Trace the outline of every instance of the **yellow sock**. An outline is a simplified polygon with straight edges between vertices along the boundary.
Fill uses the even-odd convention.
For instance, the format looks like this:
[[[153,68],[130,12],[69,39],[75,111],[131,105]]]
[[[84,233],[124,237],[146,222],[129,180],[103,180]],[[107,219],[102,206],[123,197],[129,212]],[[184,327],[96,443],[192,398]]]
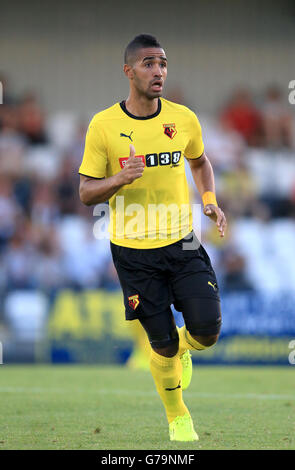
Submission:
[[[179,355],[181,356],[187,349],[192,350],[203,350],[207,348],[201,344],[191,336],[189,332],[184,325],[182,328],[177,328],[179,336]]]
[[[182,416],[189,412],[183,401],[181,384],[182,368],[179,355],[170,358],[159,355],[152,349],[151,356],[150,367],[156,386],[157,390],[164,405],[166,412],[168,423],[172,421],[178,416]]]

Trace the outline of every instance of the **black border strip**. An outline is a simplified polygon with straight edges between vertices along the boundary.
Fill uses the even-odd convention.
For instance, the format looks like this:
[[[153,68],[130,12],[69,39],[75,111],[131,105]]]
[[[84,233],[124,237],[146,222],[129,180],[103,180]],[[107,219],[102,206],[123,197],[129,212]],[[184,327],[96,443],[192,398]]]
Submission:
[[[99,180],[105,179],[105,177],[100,178],[87,175],[86,175],[82,173],[78,172],[80,175],[90,178],[94,179]]]
[[[122,111],[130,117],[137,120],[146,120],[154,118],[160,114],[162,108],[162,104],[160,98],[158,98],[158,107],[157,111],[153,114],[148,116],[136,116],[130,113],[127,109],[125,100],[120,103],[120,108],[121,106]]]

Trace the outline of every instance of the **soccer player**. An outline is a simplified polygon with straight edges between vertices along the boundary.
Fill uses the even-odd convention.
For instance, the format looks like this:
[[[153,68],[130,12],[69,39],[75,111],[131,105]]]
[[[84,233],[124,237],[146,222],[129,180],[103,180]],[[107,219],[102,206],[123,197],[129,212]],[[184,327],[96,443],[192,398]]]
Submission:
[[[184,158],[188,159],[192,174],[204,205],[204,213],[216,223],[220,236],[224,236],[227,221],[216,201],[212,167],[204,151],[200,124],[195,114],[186,107],[161,98],[163,87],[167,74],[167,58],[162,47],[153,36],[143,34],[134,38],[126,47],[124,72],[129,81],[130,91],[128,98],[96,114],[91,121],[87,133],[83,160],[79,170],[80,176],[80,198],[84,204],[91,205],[109,201],[111,211],[109,227],[113,260],[122,286],[127,320],[139,319],[147,334],[151,345],[150,369],[159,395],[164,405],[169,425],[170,440],[181,441],[193,441],[198,440],[189,411],[183,400],[183,390],[187,388],[191,380],[192,368],[190,350],[204,350],[217,342],[221,325],[221,316],[218,284],[209,258],[204,248],[198,243],[192,229],[192,219]],[[185,326],[177,330],[171,310],[171,304],[184,315]]]

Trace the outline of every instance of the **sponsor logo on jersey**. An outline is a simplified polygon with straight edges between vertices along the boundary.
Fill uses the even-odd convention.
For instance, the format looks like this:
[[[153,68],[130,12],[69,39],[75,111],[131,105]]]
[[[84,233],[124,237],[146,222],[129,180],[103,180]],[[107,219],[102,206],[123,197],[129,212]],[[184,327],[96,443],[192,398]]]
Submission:
[[[122,157],[124,158],[119,158],[119,163],[121,168],[123,169],[125,166],[127,162],[129,157]],[[142,162],[143,160],[144,166],[145,164],[145,156],[143,155],[137,155],[134,157],[139,158],[141,158]]]
[[[131,135],[128,135],[124,133],[120,133],[120,137],[124,137],[129,138],[132,143],[133,141],[133,140],[131,136],[132,136],[133,132],[132,130],[130,134]]]
[[[141,158],[143,162],[146,167],[165,166],[175,167],[180,165],[179,164],[181,156],[181,151],[175,151],[173,152],[162,152],[158,154],[157,153],[153,153],[145,155],[136,155],[137,158]],[[127,162],[129,157],[123,157],[119,159],[119,163],[121,168],[123,169]]]
[[[137,308],[140,302],[138,297],[140,296],[137,293],[136,295],[130,296],[128,298],[129,302],[129,306],[134,310]]]
[[[174,123],[170,124],[163,124],[164,130],[164,134],[168,136],[171,139],[173,139],[177,133],[177,131]]]

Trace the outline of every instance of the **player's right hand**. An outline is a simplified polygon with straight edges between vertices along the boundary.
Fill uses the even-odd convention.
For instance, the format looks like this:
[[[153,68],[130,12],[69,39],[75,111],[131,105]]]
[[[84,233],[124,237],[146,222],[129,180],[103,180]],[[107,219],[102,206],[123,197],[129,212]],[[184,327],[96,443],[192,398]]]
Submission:
[[[141,177],[143,173],[144,169],[144,164],[141,158],[135,157],[136,152],[134,147],[131,143],[130,145],[130,152],[129,157],[125,165],[125,166],[120,173],[121,173],[122,180],[123,184],[130,184],[136,179]]]

